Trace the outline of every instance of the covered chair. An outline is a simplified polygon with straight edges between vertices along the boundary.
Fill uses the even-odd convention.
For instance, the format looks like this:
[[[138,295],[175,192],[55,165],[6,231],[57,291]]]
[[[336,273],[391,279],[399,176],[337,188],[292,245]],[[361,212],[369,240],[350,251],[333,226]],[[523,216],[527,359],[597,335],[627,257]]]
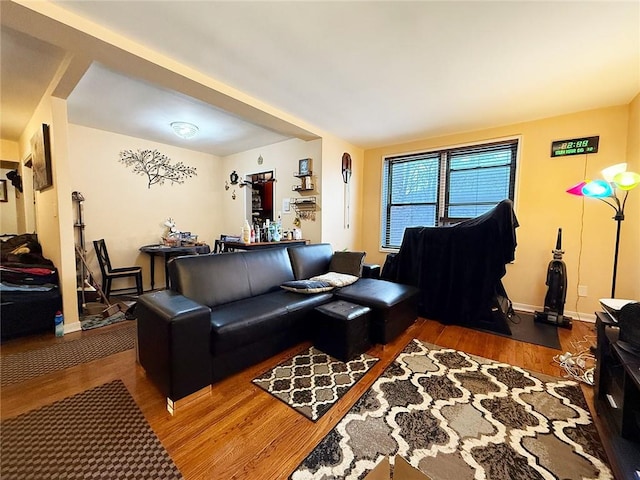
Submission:
[[[112,283],[113,279],[131,277],[135,277],[137,295],[143,294],[142,279],[142,268],[138,266],[116,268],[112,268],[104,238],[93,242],[103,279],[103,288],[105,296],[109,297],[112,292],[117,292],[130,291],[134,287],[130,287],[112,290]]]
[[[449,323],[484,329],[510,335],[511,330],[505,314],[510,308],[510,302],[501,280],[506,273],[506,264],[515,259],[517,221],[511,200],[507,199],[497,204],[494,208],[482,215],[447,227],[410,227],[405,229],[401,247],[396,255],[387,257],[382,274],[382,278],[420,288],[418,311],[422,317]]]

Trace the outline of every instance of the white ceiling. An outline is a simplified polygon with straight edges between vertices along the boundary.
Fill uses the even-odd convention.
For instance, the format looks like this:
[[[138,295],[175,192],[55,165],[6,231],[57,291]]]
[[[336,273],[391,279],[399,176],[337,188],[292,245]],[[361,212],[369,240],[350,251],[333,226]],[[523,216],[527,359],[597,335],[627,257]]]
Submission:
[[[17,140],[31,117],[64,55],[63,51],[58,48],[27,35],[3,27],[0,33],[0,101],[1,105],[0,126],[0,134],[2,139]]]
[[[607,1],[535,2],[511,1],[336,2],[92,1],[59,1],[54,3],[197,70],[311,125],[365,148],[445,134],[519,122],[630,102],[640,90],[640,2]],[[157,140],[158,130],[173,120],[190,120],[183,116],[206,115],[212,126],[219,114],[198,101],[133,80],[94,64],[68,99],[71,121],[119,132],[128,114],[132,124],[126,127],[129,135]],[[231,119],[256,147],[262,142],[274,143],[267,132]],[[234,137],[226,152],[250,148]],[[206,119],[202,134],[217,135],[223,127],[210,127]],[[5,74],[4,44],[1,63]],[[104,87],[116,81],[117,88]],[[181,118],[171,117],[185,111]]]
[[[68,98],[68,116],[72,123],[114,132],[223,156],[279,142],[289,138],[249,123],[195,99],[179,93],[163,89],[109,70],[94,62]],[[198,135],[190,139],[179,138],[172,130],[170,123],[176,121],[185,121],[196,125],[199,129]]]

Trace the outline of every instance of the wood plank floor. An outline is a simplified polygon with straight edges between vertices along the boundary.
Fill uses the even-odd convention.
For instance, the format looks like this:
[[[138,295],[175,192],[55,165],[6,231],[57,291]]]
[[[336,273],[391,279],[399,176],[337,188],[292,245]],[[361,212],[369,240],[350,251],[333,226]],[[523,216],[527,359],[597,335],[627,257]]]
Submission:
[[[3,388],[0,394],[0,416],[5,419],[115,379],[122,379],[156,433],[186,479],[285,479],[340,419],[412,338],[451,348],[555,376],[561,376],[562,372],[551,360],[559,351],[455,326],[446,326],[434,321],[420,319],[392,344],[372,347],[369,353],[382,359],[339,402],[315,424],[251,383],[254,377],[311,344],[301,344],[213,386],[210,394],[182,407],[172,418],[165,409],[165,400],[146,377],[144,371],[136,362],[134,349],[48,375]],[[61,339],[48,335],[11,341],[2,345],[2,356],[71,340],[109,328],[122,328],[114,325],[91,331],[70,334]],[[595,343],[594,324],[575,321],[572,330],[558,329],[563,351],[577,351],[575,342],[582,342],[583,348]],[[593,414],[592,389],[584,385],[584,392]]]

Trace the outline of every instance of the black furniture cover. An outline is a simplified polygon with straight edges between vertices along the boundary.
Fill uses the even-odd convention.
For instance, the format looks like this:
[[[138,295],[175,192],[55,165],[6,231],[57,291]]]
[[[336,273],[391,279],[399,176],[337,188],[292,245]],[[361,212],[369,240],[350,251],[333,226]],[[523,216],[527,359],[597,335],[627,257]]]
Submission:
[[[501,281],[506,272],[505,265],[514,260],[518,222],[513,211],[513,203],[509,200],[503,200],[494,208],[481,216],[447,227],[412,227],[406,229],[399,252],[393,256],[389,256],[382,272],[383,278],[402,283],[417,286],[420,290],[418,302],[419,314],[426,318],[510,334],[510,330],[505,313],[508,300]]]

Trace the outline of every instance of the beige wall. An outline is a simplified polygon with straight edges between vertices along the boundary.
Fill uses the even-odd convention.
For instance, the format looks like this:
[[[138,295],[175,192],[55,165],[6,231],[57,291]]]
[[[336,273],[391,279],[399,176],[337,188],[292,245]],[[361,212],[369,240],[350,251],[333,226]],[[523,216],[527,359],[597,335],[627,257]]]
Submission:
[[[321,183],[323,193],[322,208],[322,241],[331,244],[335,250],[364,250],[361,242],[362,236],[362,203],[364,159],[364,151],[334,136],[324,135],[322,143],[322,158],[323,156]],[[352,173],[348,189],[345,188],[342,175],[342,157],[345,152],[349,153],[352,159]],[[346,221],[345,203],[349,205],[348,225]],[[365,261],[369,261],[368,256]]]
[[[25,159],[31,154],[30,141],[35,132],[45,123],[50,126],[50,144],[52,167],[53,185],[41,191],[35,192],[35,229],[43,249],[43,255],[51,260],[58,269],[65,317],[65,332],[79,329],[75,283],[75,265],[73,245],[68,248],[66,246],[72,231],[70,211],[64,208],[60,209],[60,199],[64,197],[66,186],[65,173],[68,169],[67,132],[67,113],[65,101],[52,97],[50,93],[57,83],[59,76],[65,68],[61,67],[33,114],[19,141],[20,158]],[[31,183],[26,183],[25,196],[30,195]]]
[[[5,180],[7,195],[7,202],[0,202],[0,234],[13,234],[18,233],[18,226],[16,189],[6,177],[7,173],[12,169],[0,168],[0,179]]]
[[[273,170],[277,181],[274,186],[275,190],[274,215],[281,211],[282,226],[284,230],[290,230],[294,228],[293,222],[296,216],[293,207],[288,214],[283,211],[283,198],[298,198],[302,195],[293,191],[292,187],[301,183],[293,174],[298,171],[298,160],[304,158],[311,158],[316,186],[316,191],[304,195],[315,195],[320,203],[322,191],[316,173],[322,167],[321,140],[304,141],[297,139],[293,139],[267,146],[224,157],[220,174],[220,186],[223,190],[221,204],[223,212],[223,220],[217,227],[216,232],[218,238],[220,234],[240,235],[247,210],[248,197],[250,190],[231,185],[228,191],[224,191],[224,183],[229,180],[229,175],[235,170],[242,181],[248,175]],[[303,220],[301,226],[303,237],[314,243],[320,242],[322,219],[318,210],[315,221]],[[261,166],[256,162],[261,155],[264,160]],[[232,194],[235,190],[236,200],[232,200]]]
[[[150,288],[149,256],[138,251],[140,246],[159,243],[167,228],[163,225],[168,216],[174,219],[179,230],[198,234],[198,239],[212,245],[217,228],[222,220],[222,210],[220,206],[222,173],[219,169],[220,159],[215,156],[127,136],[71,124],[69,128],[70,170],[69,192],[80,191],[84,197],[85,242],[90,269],[101,279],[92,241],[104,237],[113,267],[137,265],[142,266],[144,287]],[[147,176],[135,175],[131,169],[119,161],[120,150],[156,149],[170,158],[173,163],[180,161],[197,169],[197,176],[186,179],[183,184],[154,185],[148,188]],[[164,269],[160,260],[156,260],[155,279],[156,287],[164,285]],[[114,284],[114,289],[127,284],[125,279],[122,283]],[[76,212],[69,197],[69,202],[75,219]]]
[[[507,292],[514,303],[531,308],[540,307],[544,302],[546,271],[559,227],[563,229],[563,246],[568,275],[568,292],[565,310],[592,314],[598,307],[598,299],[610,296],[615,230],[611,208],[593,199],[583,199],[564,193],[567,188],[586,178],[598,178],[601,168],[626,160],[628,155],[636,157],[628,159],[637,167],[637,153],[628,150],[627,139],[630,128],[630,109],[637,115],[637,99],[632,107],[624,105],[479,131],[447,136],[365,151],[365,177],[363,223],[368,226],[363,232],[363,244],[369,259],[382,264],[386,254],[380,251],[380,188],[383,155],[387,155],[491,140],[504,137],[521,136],[521,147],[515,208],[520,225],[517,231],[516,261],[508,267],[504,282]],[[620,298],[639,298],[637,272],[640,267],[637,256],[638,220],[640,192],[632,192],[627,203],[628,220],[635,219],[624,223],[616,296]],[[599,153],[552,159],[549,154],[551,141],[592,135],[600,135]],[[588,286],[588,297],[577,298],[577,284]]]
[[[627,298],[639,300],[640,296],[640,187],[636,187],[630,194],[625,211],[626,218],[622,230],[620,261],[624,261],[627,265],[619,266],[621,279],[624,274],[632,289],[625,291]],[[626,161],[628,162],[628,169],[640,173],[640,92],[629,105],[629,123]]]
[[[13,168],[0,168],[0,179],[6,180],[7,194],[7,202],[0,202],[0,234],[24,233],[24,230],[20,231],[19,228],[20,223],[19,219],[19,215],[24,213],[20,209],[22,196],[6,177],[7,173],[13,170]],[[19,146],[17,142],[6,140],[0,140],[0,160],[20,163],[19,156]],[[19,173],[22,170],[18,168]],[[24,224],[24,219],[21,223]]]

